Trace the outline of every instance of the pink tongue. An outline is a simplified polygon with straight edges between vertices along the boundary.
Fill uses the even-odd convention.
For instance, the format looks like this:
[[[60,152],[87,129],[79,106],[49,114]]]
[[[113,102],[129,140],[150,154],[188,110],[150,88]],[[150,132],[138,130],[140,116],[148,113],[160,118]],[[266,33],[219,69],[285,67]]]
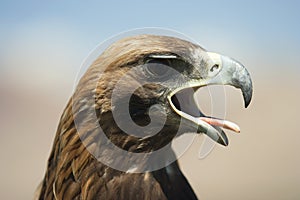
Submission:
[[[212,118],[204,117],[199,117],[200,120],[204,121],[209,124],[212,125],[222,127],[226,129],[228,129],[238,133],[240,132],[240,129],[238,125],[232,122],[224,120]]]

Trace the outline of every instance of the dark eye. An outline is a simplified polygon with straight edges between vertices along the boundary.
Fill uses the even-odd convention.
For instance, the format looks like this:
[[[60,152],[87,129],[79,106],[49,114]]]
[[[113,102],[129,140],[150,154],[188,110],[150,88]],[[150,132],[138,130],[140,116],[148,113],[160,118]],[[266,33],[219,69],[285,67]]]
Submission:
[[[212,72],[213,72],[219,69],[219,65],[218,64],[216,64],[214,65],[210,68],[211,73]]]
[[[152,60],[148,60],[146,64],[146,68],[149,73],[155,76],[161,76],[165,75],[170,68],[170,61],[167,59],[150,59]]]

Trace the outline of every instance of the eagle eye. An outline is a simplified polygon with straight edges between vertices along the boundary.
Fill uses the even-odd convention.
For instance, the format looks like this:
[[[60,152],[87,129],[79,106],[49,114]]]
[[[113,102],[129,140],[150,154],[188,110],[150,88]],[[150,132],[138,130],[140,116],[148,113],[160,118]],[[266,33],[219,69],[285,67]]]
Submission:
[[[169,59],[151,59],[146,62],[146,68],[147,72],[153,76],[157,76],[159,77],[164,75],[168,72],[170,68],[171,62]]]

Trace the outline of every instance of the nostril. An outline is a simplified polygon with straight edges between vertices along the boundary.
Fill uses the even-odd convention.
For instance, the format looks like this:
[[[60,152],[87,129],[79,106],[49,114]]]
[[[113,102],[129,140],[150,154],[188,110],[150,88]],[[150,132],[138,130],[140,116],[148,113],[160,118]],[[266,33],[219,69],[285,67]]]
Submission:
[[[218,66],[220,65],[216,64],[212,66],[210,70],[212,72],[218,69],[220,67]]]

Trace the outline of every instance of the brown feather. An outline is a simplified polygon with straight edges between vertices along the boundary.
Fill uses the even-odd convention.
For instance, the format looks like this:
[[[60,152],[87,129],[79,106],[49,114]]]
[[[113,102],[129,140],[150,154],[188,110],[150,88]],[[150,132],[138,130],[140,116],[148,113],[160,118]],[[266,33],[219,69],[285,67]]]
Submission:
[[[125,135],[121,132],[110,118],[111,106],[111,96],[112,90],[117,81],[133,66],[137,65],[143,58],[146,54],[169,53],[174,53],[175,50],[181,53],[195,47],[193,44],[175,38],[143,35],[135,38],[127,38],[115,43],[102,53],[87,71],[80,81],[73,96],[68,103],[61,117],[58,127],[49,159],[45,177],[42,183],[39,198],[40,200],[61,199],[82,199],[86,200],[97,199],[165,199],[167,198],[160,183],[151,173],[134,174],[122,172],[111,168],[101,163],[88,152],[87,147],[83,145],[82,138],[84,138],[85,145],[93,149],[96,145],[97,132],[90,122],[89,113],[93,109],[97,111],[99,122],[101,126],[109,136],[109,139],[121,148],[132,151],[150,151],[159,148],[169,142],[173,137],[171,134],[166,141],[143,140],[142,142],[136,138],[131,136]],[[78,132],[75,125],[74,119],[81,112],[86,117],[82,119],[82,132]],[[75,98],[80,98],[81,104],[72,105]],[[91,95],[95,97],[93,102],[86,99]],[[150,91],[156,88],[152,85],[147,89]],[[141,96],[147,97],[150,93],[146,95],[141,92]],[[100,81],[98,79],[100,74],[103,74]],[[105,72],[100,71],[105,68]],[[81,110],[84,105],[85,109]]]

